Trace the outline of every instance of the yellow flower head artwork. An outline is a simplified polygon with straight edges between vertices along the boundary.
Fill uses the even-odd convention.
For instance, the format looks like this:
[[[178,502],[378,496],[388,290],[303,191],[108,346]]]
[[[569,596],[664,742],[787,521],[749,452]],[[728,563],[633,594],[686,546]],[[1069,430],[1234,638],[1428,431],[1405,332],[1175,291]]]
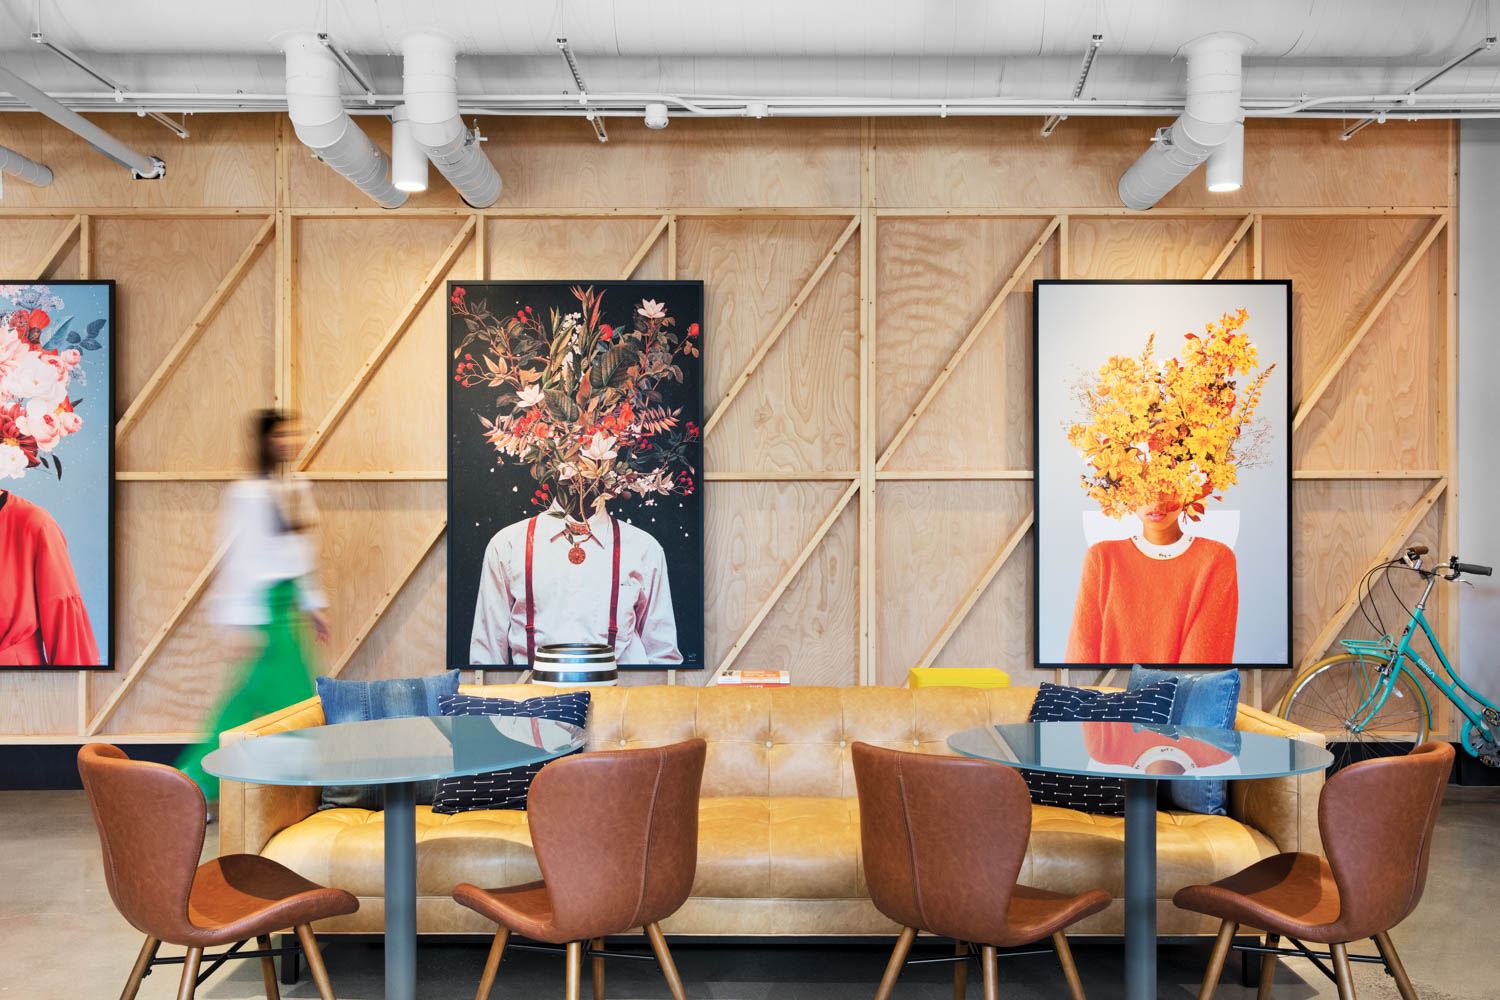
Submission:
[[[1067,438],[1090,468],[1081,478],[1081,486],[1108,516],[1121,519],[1144,507],[1179,508],[1193,521],[1202,515],[1206,498],[1222,499],[1222,492],[1237,483],[1237,469],[1254,463],[1260,437],[1252,432],[1252,419],[1274,364],[1259,370],[1257,348],[1244,330],[1249,315],[1243,307],[1205,324],[1205,334],[1186,333],[1179,356],[1158,361],[1154,354],[1154,332],[1138,356],[1113,355],[1079,386],[1078,393],[1085,419],[1068,427]]]

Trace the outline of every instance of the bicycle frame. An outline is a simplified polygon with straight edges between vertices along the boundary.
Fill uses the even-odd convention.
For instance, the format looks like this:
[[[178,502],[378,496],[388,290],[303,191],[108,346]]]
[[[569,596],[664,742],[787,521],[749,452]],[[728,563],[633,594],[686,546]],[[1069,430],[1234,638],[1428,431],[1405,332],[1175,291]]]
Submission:
[[[1440,642],[1425,615],[1425,606],[1438,578],[1436,574],[1427,573],[1426,587],[1421,598],[1412,610],[1410,618],[1399,640],[1390,651],[1382,683],[1374,686],[1353,716],[1357,721],[1352,728],[1357,732],[1362,730],[1383,707],[1394,689],[1397,675],[1401,670],[1412,671],[1408,663],[1413,663],[1463,714],[1489,741],[1496,742],[1496,733],[1485,723],[1482,714],[1460,697],[1459,691],[1484,708],[1495,709],[1495,704],[1476,691],[1453,669]],[[1439,675],[1411,646],[1418,628],[1428,639],[1451,683]],[[1464,749],[1473,756],[1477,754],[1467,740],[1463,740]],[[1362,656],[1366,652],[1346,643],[1350,651]],[[1426,694],[1417,683],[1418,690],[1425,702]],[[1431,720],[1431,702],[1426,705]]]

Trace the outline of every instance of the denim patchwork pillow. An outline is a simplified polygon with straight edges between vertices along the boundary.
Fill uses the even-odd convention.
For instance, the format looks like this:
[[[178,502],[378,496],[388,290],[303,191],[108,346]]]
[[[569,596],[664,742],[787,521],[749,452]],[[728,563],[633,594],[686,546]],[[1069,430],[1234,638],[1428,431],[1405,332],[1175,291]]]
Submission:
[[[474,810],[495,809],[525,810],[531,781],[549,761],[496,771],[440,779],[432,804],[432,811],[442,815]],[[463,695],[446,695],[438,699],[443,716],[477,715],[545,719],[585,728],[591,701],[589,691],[577,691],[516,701]],[[582,752],[580,748],[563,757]]]
[[[460,671],[456,669],[432,676],[367,682],[339,680],[325,677],[316,678],[316,689],[323,706],[326,725],[393,718],[440,716],[439,697],[456,694],[459,683]],[[336,786],[323,788],[319,808],[356,808],[379,810],[383,808],[382,788],[370,785]],[[420,804],[431,804],[436,782],[417,782],[415,800]]]
[[[1137,691],[1172,676],[1180,681],[1171,723],[1184,726],[1233,730],[1241,684],[1240,672],[1235,669],[1206,673],[1187,673],[1154,669],[1135,664],[1129,676],[1128,691]],[[1170,807],[1207,815],[1227,815],[1227,787],[1224,781],[1199,780],[1162,782],[1162,796]]]
[[[1132,692],[1103,692],[1042,682],[1027,721],[1113,721],[1166,725],[1170,723],[1178,688],[1178,679],[1174,676]],[[1033,804],[1056,806],[1095,814],[1120,816],[1124,814],[1124,779],[1088,777],[1022,769],[1021,774],[1028,784]]]

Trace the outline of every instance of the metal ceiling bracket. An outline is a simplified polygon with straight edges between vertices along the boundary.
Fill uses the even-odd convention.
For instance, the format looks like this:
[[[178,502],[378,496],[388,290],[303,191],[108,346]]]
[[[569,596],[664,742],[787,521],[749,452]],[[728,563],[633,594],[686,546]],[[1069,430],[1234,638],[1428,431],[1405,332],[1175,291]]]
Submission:
[[[340,49],[327,32],[320,32],[316,34],[317,41],[326,48],[343,69],[358,85],[364,92],[367,105],[373,106],[376,102],[374,88],[367,75],[358,68],[350,54]]]
[[[595,135],[599,142],[608,143],[608,136],[602,117],[594,112],[589,106],[588,97],[588,90],[580,69],[566,37],[556,37],[556,44],[567,65],[578,90],[578,100],[585,110],[585,117],[592,127]]]
[[[1473,57],[1494,47],[1498,37],[1490,35],[1468,51],[1451,60],[1421,79],[1406,91],[1404,103],[1413,105],[1415,94],[1452,70]],[[1343,131],[1340,137],[1341,141],[1347,141],[1356,134],[1372,124],[1385,122],[1386,115],[1383,113],[1377,116],[1363,118]]]
[[[122,103],[129,92],[128,88],[107,76],[70,50],[47,39],[41,30],[35,30],[29,35],[32,41],[48,50],[113,91],[116,103]],[[189,137],[184,114],[182,123],[176,122],[161,112],[146,110],[138,110],[138,116],[152,119],[170,130],[181,140]]]
[[[1093,33],[1083,56],[1079,74],[1072,91],[1072,100],[1078,100],[1086,84],[1103,37],[1101,33]],[[1067,115],[1051,115],[1045,120],[1041,130],[1041,137],[1049,137],[1060,122],[1067,119]]]

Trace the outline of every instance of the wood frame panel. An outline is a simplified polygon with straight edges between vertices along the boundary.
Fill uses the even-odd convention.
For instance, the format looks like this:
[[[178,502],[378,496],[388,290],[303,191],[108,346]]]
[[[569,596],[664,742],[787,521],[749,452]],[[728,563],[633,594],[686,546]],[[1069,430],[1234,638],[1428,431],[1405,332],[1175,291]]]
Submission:
[[[207,145],[189,152],[170,189],[118,185],[108,167],[35,115],[0,117],[0,140],[24,149],[37,140],[100,181],[27,191],[0,206],[0,249],[17,248],[11,273],[87,277],[98,267],[99,229],[114,220],[258,224],[117,416],[117,438],[148,439],[183,369],[209,337],[245,335],[234,305],[267,250],[274,301],[269,372],[225,375],[272,387],[267,403],[294,407],[329,352],[307,338],[333,336],[352,364],[318,408],[298,469],[331,503],[327,586],[346,595],[324,669],[358,677],[440,661],[445,533],[441,466],[370,446],[356,464],[338,461],[335,431],[364,435],[402,417],[396,386],[423,384],[389,359],[422,347],[443,281],[506,271],[532,240],[559,240],[539,260],[586,260],[601,275],[673,277],[708,237],[749,268],[742,292],[706,320],[714,356],[735,359],[711,399],[704,435],[720,454],[747,457],[748,469],[707,458],[706,475],[752,506],[709,525],[734,569],[717,575],[709,670],[630,675],[628,682],[708,683],[733,666],[784,666],[755,659],[794,651],[793,682],[901,683],[909,666],[980,663],[1031,640],[1023,551],[1031,542],[1030,479],[1029,445],[987,461],[956,462],[926,453],[919,428],[953,420],[954,392],[1017,349],[1006,331],[1029,322],[1032,275],[1288,277],[1313,297],[1343,276],[1285,257],[1288,227],[1349,220],[1405,220],[1418,230],[1391,260],[1374,243],[1356,248],[1378,276],[1358,314],[1317,320],[1328,360],[1300,392],[1296,434],[1318,436],[1317,465],[1294,470],[1298,491],[1340,484],[1355,496],[1406,497],[1382,515],[1383,552],[1436,531],[1449,552],[1455,542],[1454,131],[1444,123],[1380,130],[1358,144],[1336,144],[1310,123],[1254,123],[1245,190],[1231,198],[1204,197],[1189,179],[1161,208],[1142,214],[1118,208],[1105,190],[1149,129],[1143,121],[1074,121],[1059,139],[1025,141],[1019,121],[756,122],[755,149],[779,147],[773,158],[744,154],[743,125],[686,121],[657,136],[629,127],[606,148],[564,123],[500,121],[507,196],[501,207],[474,211],[440,184],[393,213],[376,207],[306,155],[281,116],[199,116]],[[194,527],[169,566],[151,570],[151,616],[122,658],[131,666],[110,676],[0,675],[0,742],[185,740],[208,710],[203,695],[156,703],[161,683],[205,671],[202,600],[221,556]],[[391,272],[412,289],[381,315],[362,315],[358,302],[335,302],[343,318],[327,328],[307,329],[307,267],[341,268],[299,229],[323,220],[379,224]],[[1413,425],[1423,462],[1369,461],[1322,415],[1373,395],[1436,414]],[[1297,641],[1306,663],[1347,632],[1353,586],[1375,551],[1353,558],[1342,552],[1310,586],[1321,626]],[[793,426],[777,409],[819,351],[818,370],[851,373],[822,387],[838,405],[799,409],[809,441],[853,427],[848,450],[805,451],[774,439],[749,449],[750,436]],[[208,467],[123,466],[117,475],[157,509],[241,474],[233,459]],[[962,226],[985,222],[1037,228],[983,274],[951,267],[945,255],[965,253]],[[929,234],[930,289],[895,271],[880,235],[890,225],[915,247]],[[940,566],[947,589],[916,602],[893,601],[891,570]],[[1394,315],[1420,345],[1421,371],[1392,372]],[[454,227],[431,255],[404,252],[399,233],[446,221]],[[913,306],[943,313],[918,347],[902,318]],[[932,377],[895,386],[887,373],[915,350]],[[112,243],[111,273],[127,291],[141,278]],[[653,174],[635,205],[617,179],[640,168]],[[57,227],[10,241],[2,227],[9,221]],[[1437,616],[1456,653],[1456,609],[1446,601]],[[959,437],[1015,433],[1013,426],[957,427]],[[1251,697],[1274,697],[1277,682],[1254,678]],[[1279,182],[1292,158],[1301,172],[1294,190]],[[370,531],[385,537],[368,553],[359,540]],[[1447,171],[1446,200],[1431,175]],[[221,170],[230,149],[243,166]]]

